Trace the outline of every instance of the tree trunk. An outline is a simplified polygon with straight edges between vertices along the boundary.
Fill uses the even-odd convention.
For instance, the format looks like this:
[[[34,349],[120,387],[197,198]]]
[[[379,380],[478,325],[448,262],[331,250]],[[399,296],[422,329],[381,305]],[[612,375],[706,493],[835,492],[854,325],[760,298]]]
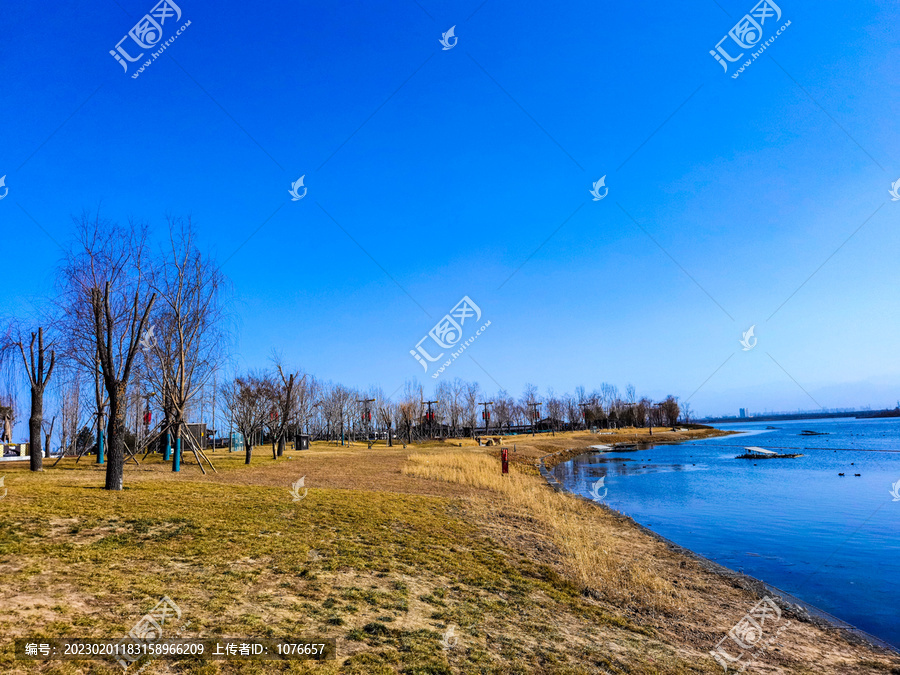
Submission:
[[[252,449],[252,444],[245,437],[245,465],[249,465],[251,463]]]
[[[51,422],[50,428],[49,432],[45,434],[44,439],[44,456],[48,459],[51,455],[51,443],[56,417],[54,416]]]
[[[126,387],[124,383],[118,381],[109,397],[109,420],[107,428],[106,449],[106,461],[107,465],[105,489],[119,491],[123,489],[125,425],[125,408],[123,404],[126,396]]]
[[[272,444],[273,460],[277,460],[278,455],[276,441],[273,437]]]
[[[33,386],[31,389],[31,415],[29,421],[30,461],[30,470],[34,472],[42,471],[42,444],[41,440],[42,429],[43,391],[41,388]]]
[[[278,440],[278,444],[277,457],[282,457],[285,449],[285,436],[281,435]]]
[[[388,447],[392,447],[392,428],[388,428]]]

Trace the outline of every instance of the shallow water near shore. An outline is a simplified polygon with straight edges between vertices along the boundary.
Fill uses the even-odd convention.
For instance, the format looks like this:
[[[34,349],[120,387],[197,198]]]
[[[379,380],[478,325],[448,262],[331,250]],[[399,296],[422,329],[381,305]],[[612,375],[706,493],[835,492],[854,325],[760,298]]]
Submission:
[[[584,454],[554,467],[553,473],[566,489],[590,498],[599,477],[604,479],[597,492],[604,503],[671,540],[722,565],[766,581],[900,648],[900,532],[900,502],[891,495],[892,485],[900,480],[900,419],[844,419],[802,420],[715,425],[742,434],[629,451]],[[757,446],[781,453],[803,453],[803,458],[752,460],[735,459],[745,446]],[[802,435],[804,429],[826,435]]]

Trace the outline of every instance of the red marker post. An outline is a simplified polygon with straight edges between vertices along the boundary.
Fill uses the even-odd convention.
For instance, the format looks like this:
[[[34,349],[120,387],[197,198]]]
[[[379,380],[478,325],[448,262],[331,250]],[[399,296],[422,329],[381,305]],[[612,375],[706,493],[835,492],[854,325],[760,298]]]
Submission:
[[[501,448],[501,454],[502,474],[509,474],[508,453],[508,449],[508,447]]]

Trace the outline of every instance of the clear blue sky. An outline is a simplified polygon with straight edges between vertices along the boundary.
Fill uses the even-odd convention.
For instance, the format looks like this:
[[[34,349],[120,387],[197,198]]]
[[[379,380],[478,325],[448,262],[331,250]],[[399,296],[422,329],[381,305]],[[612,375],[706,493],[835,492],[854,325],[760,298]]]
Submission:
[[[492,325],[467,351],[491,376],[464,355],[444,373],[519,393],[526,381],[561,391],[608,381],[654,397],[677,394],[702,414],[817,406],[893,405],[900,396],[898,377],[900,206],[887,192],[899,175],[898,67],[900,7],[894,2],[780,2],[782,20],[766,22],[764,40],[789,19],[791,24],[738,79],[729,78],[708,52],[754,4],[740,0],[657,3],[525,3],[506,0],[357,2],[200,3],[178,0],[183,18],[166,22],[164,40],[189,19],[191,25],[135,80],[108,53],[153,4],[152,0],[86,3],[8,3],[0,31],[2,137],[0,167],[10,193],[0,203],[6,308],[18,312],[51,288],[59,249],[72,235],[71,215],[99,207],[112,219],[144,218],[163,230],[165,214],[191,215],[234,284],[240,328],[237,350],[242,367],[265,366],[273,346],[296,365],[327,379],[393,391],[410,377],[430,382],[408,352],[464,294],[476,301]],[[292,203],[287,190],[304,173],[307,195]],[[595,203],[588,190],[604,174],[609,194]],[[741,333],[756,324],[757,346],[742,352]],[[438,39],[455,24],[456,46],[444,51]]]

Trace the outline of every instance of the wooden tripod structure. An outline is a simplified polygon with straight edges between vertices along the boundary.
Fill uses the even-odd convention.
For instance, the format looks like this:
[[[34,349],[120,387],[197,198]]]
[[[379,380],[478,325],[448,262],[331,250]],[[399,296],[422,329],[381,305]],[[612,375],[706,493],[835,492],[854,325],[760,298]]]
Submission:
[[[103,416],[97,413],[93,413],[93,417],[95,418],[95,422],[92,424],[91,431],[98,430],[98,424],[102,424],[101,419]],[[76,460],[76,465],[87,452],[91,450],[91,447],[85,446],[82,450],[77,453]],[[50,468],[55,467],[61,459],[68,455],[64,450]],[[77,441],[78,435],[76,432],[75,442],[77,447]],[[100,429],[102,432],[102,427]]]
[[[211,461],[203,451],[198,442],[188,430],[186,423],[182,421],[180,424],[181,430],[180,436],[183,442],[186,441],[197,462],[203,474],[207,473],[203,467],[202,460],[206,460],[213,472],[218,473]],[[142,462],[152,450],[153,444],[168,430],[158,423],[136,451],[135,454],[142,449],[146,449],[141,460]],[[172,450],[177,453],[177,448]],[[179,436],[176,432],[173,436]],[[182,448],[182,459],[184,453]]]

